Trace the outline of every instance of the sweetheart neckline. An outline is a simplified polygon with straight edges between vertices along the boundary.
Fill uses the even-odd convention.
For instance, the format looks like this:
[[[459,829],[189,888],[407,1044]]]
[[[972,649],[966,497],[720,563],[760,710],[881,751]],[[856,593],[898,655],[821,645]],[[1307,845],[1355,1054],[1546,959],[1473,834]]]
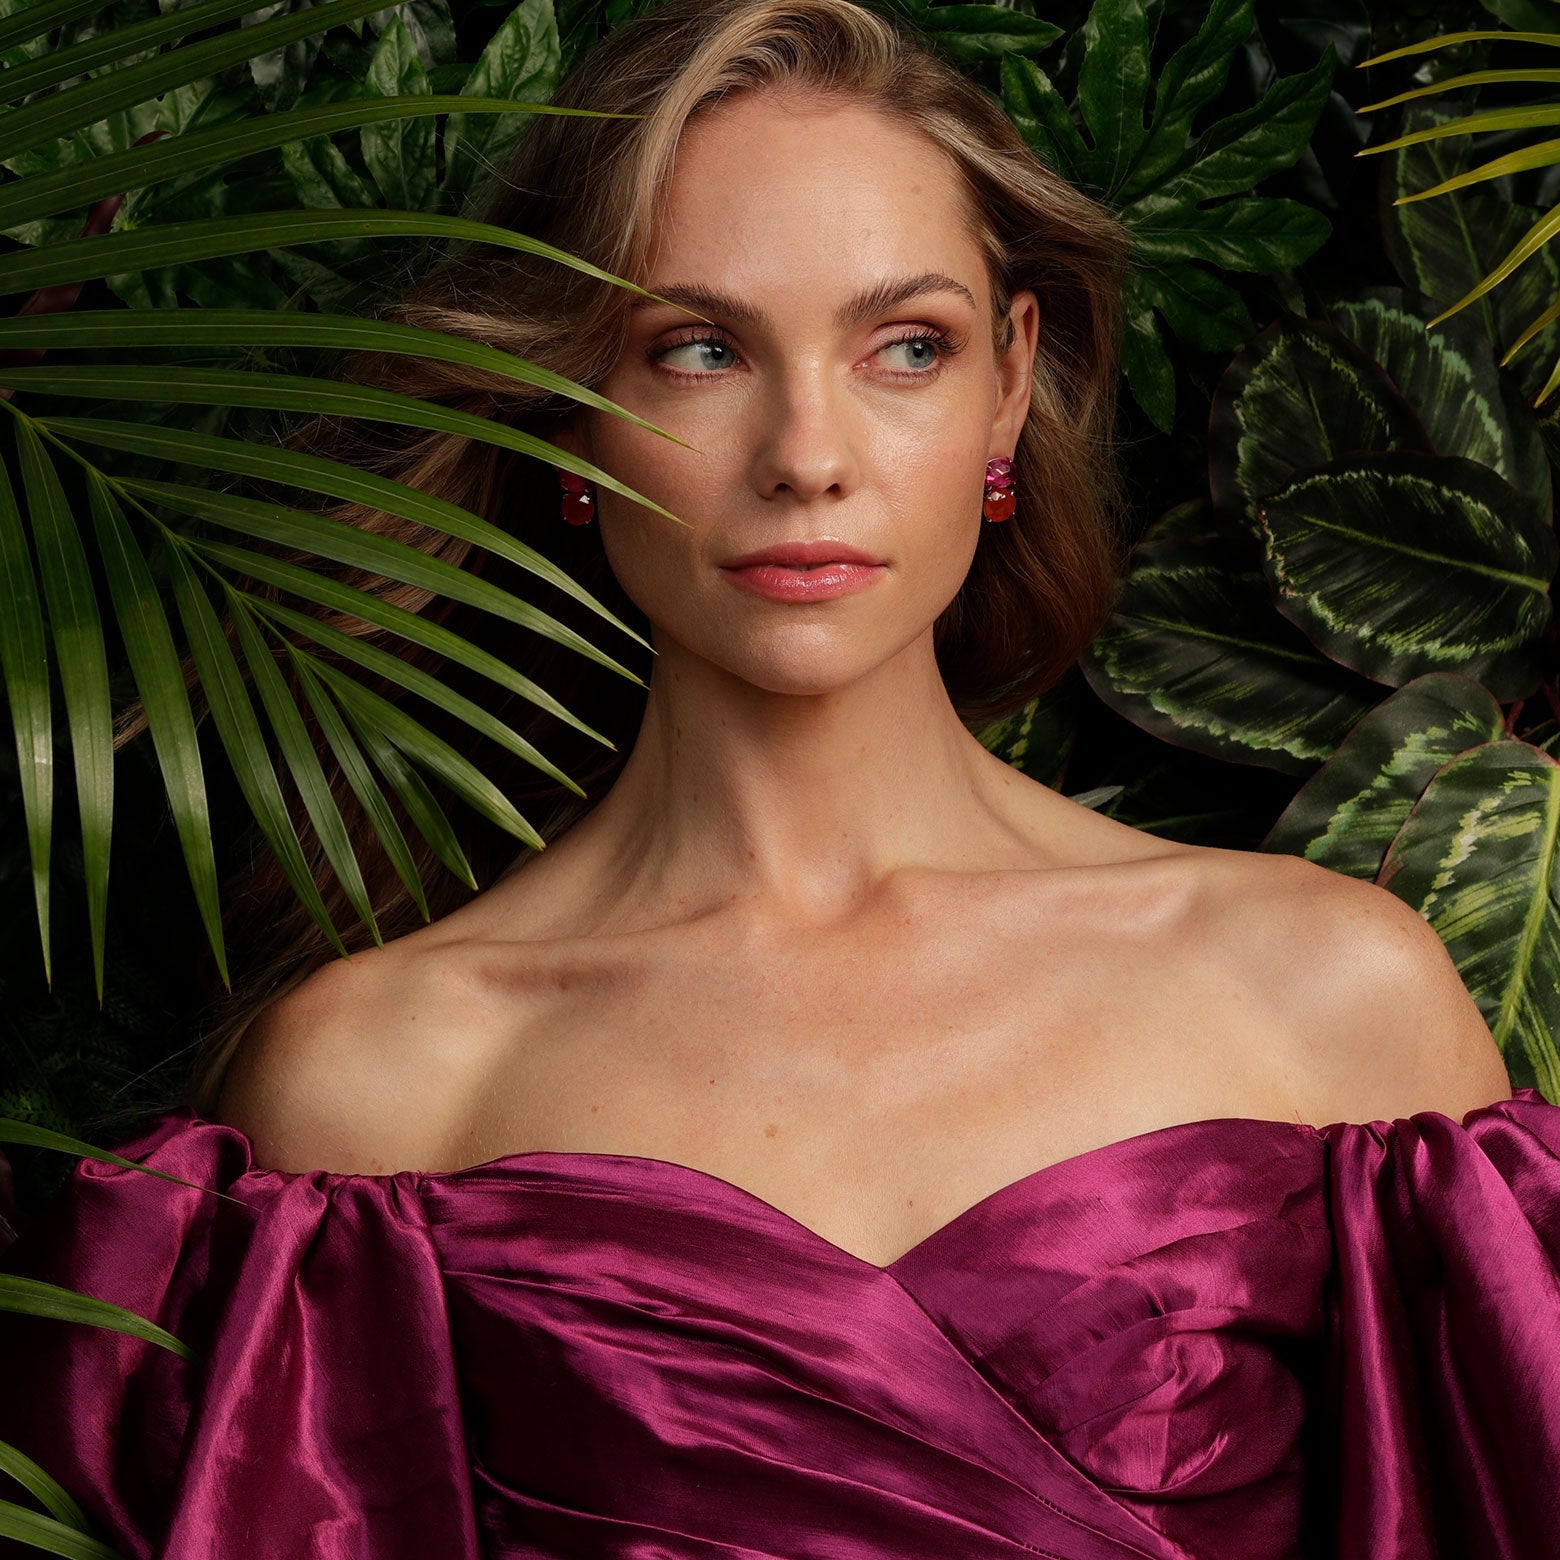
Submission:
[[[513,1170],[534,1169],[532,1161],[567,1161],[579,1165],[595,1164],[638,1165],[641,1175],[666,1174],[689,1177],[789,1227],[798,1237],[851,1265],[890,1277],[1000,1202],[1027,1188],[1090,1161],[1169,1138],[1214,1128],[1277,1129],[1316,1141],[1326,1138],[1327,1129],[1288,1119],[1222,1116],[1164,1125],[1096,1146],[1036,1168],[985,1194],[886,1263],[876,1263],[842,1246],[757,1193],[709,1170],[656,1156],[593,1150],[545,1149],[517,1150],[474,1165],[443,1171],[411,1169],[381,1173],[273,1170],[255,1163],[253,1140],[239,1127],[210,1121],[184,1106],[183,1113],[191,1122],[235,1134],[244,1144],[249,1165],[246,1175],[287,1177],[313,1176],[341,1182],[390,1182],[399,1177],[411,1176],[416,1184],[436,1185]]]

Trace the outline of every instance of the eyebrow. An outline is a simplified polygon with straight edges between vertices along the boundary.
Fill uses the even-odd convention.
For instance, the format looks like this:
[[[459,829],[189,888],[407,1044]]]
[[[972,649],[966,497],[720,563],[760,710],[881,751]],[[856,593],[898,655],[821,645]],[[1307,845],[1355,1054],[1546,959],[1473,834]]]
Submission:
[[[953,292],[965,299],[973,310],[979,308],[971,289],[945,273],[927,272],[916,275],[882,281],[860,292],[835,312],[835,325],[843,327],[857,325],[903,303],[931,293]],[[698,314],[713,317],[726,316],[769,330],[773,323],[767,312],[721,290],[694,284],[673,284],[659,288],[659,298],[635,297],[630,310],[638,311],[664,300]]]

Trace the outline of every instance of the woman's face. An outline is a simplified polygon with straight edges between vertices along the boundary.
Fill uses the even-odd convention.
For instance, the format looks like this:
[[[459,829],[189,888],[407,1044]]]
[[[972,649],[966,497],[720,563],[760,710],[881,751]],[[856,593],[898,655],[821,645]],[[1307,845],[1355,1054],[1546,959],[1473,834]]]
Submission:
[[[600,391],[692,445],[687,449],[586,407],[559,441],[689,522],[685,529],[608,491],[596,491],[601,540],[618,581],[651,622],[656,649],[664,658],[670,641],[751,684],[776,692],[819,693],[848,684],[925,636],[963,583],[980,539],[986,460],[1013,453],[1027,409],[1039,315],[1033,292],[1014,295],[1015,344],[999,359],[992,344],[990,291],[981,252],[965,231],[964,197],[953,170],[924,137],[863,106],[747,93],[695,121],[681,140],[644,287],[661,295],[681,294],[687,310],[636,299],[623,353]],[[742,586],[729,564],[760,548],[826,539],[881,560],[850,593],[811,597],[804,582],[779,599]]]

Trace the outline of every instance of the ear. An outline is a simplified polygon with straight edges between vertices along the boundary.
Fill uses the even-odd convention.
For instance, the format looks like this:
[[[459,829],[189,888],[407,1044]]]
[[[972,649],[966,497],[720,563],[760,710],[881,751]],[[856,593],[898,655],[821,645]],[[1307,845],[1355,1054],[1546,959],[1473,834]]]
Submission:
[[[1030,409],[1034,360],[1038,343],[1040,313],[1038,300],[1033,290],[1023,289],[1013,294],[1009,315],[1013,340],[997,361],[999,395],[993,426],[993,443],[1005,450],[1015,449]]]

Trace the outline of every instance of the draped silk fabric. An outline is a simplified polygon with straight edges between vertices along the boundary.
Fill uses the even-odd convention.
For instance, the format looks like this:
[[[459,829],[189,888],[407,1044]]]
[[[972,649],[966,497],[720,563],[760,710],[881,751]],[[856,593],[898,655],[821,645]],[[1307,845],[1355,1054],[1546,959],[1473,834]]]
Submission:
[[[1304,1555],[1341,1560],[1538,1560],[1560,1554],[1560,1108],[1525,1088],[1456,1120],[1431,1111],[1395,1121],[1325,1127],[1231,1117],[1159,1129],[1041,1168],[983,1199],[894,1262],[880,1267],[849,1254],[750,1192],[693,1167],[629,1155],[533,1150],[453,1173],[284,1173],[258,1166],[243,1132],[171,1110],[117,1152],[235,1200],[87,1159],[0,1261],[0,1269],[66,1285],[140,1312],[191,1345],[198,1362],[103,1328],[0,1313],[0,1436],[45,1466],[129,1560],[486,1560],[703,1560],[782,1556],[840,1560],[1273,1560]]]

